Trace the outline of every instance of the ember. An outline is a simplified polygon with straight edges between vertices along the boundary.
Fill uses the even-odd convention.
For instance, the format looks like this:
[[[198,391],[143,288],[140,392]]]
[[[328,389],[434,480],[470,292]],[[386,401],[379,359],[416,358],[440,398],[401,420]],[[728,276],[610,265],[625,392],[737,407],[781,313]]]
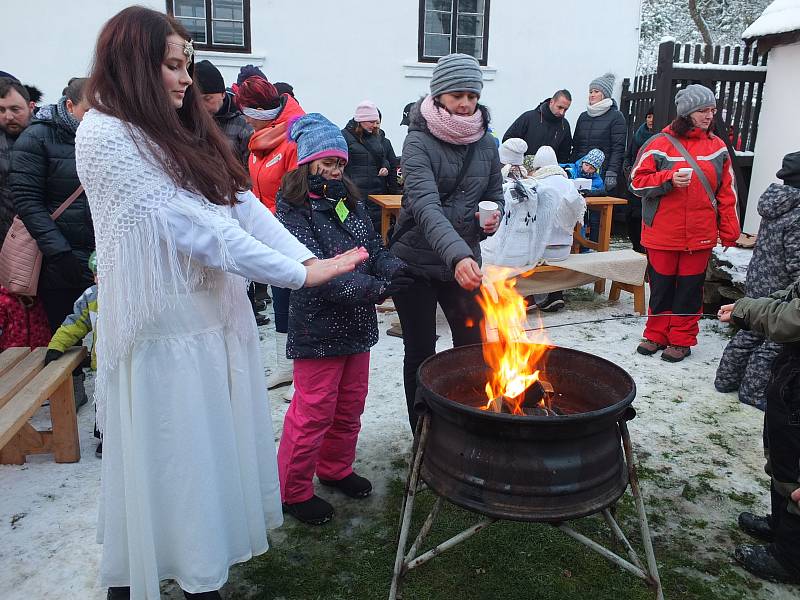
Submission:
[[[503,412],[523,416],[544,416],[560,414],[552,405],[554,393],[552,386],[541,378],[545,375],[541,370],[549,345],[541,327],[529,336],[525,300],[515,289],[515,280],[493,276],[494,283],[487,283],[481,286],[481,296],[478,300],[485,315],[485,326],[481,329],[484,343],[483,351],[486,364],[491,368],[491,375],[484,388],[488,401],[481,409],[499,413]],[[489,340],[489,331],[496,331],[497,340]]]

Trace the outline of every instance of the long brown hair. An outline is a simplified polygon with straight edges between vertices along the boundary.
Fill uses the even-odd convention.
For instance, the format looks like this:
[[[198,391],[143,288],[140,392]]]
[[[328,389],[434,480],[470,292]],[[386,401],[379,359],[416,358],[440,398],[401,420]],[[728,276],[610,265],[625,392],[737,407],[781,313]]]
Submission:
[[[162,82],[161,67],[167,47],[167,37],[174,33],[186,40],[191,40],[187,30],[175,19],[162,13],[139,6],[132,6],[121,11],[105,24],[98,39],[92,72],[86,91],[86,97],[92,107],[141,129],[161,151],[156,153],[164,169],[179,186],[200,194],[216,205],[235,204],[237,192],[249,188],[249,178],[217,124],[202,106],[194,84],[187,88],[181,108],[176,110]],[[193,75],[193,65],[189,65],[189,75]]]
[[[296,206],[301,206],[308,198],[309,190],[308,179],[310,175],[310,163],[305,163],[290,171],[283,175],[281,183],[280,196],[289,203]],[[347,191],[347,199],[345,203],[350,210],[355,210],[358,200],[361,196],[361,192],[353,181],[342,173],[342,180]]]
[[[670,127],[677,137],[686,137],[690,130],[695,127],[690,116],[677,116],[670,125]],[[711,122],[712,123],[707,131],[709,137],[716,133],[716,119]]]

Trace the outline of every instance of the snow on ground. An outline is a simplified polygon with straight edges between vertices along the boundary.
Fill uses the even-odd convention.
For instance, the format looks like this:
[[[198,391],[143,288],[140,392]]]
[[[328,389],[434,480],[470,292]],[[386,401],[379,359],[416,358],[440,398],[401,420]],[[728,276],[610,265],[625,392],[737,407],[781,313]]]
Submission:
[[[716,393],[712,384],[714,371],[727,339],[722,324],[703,320],[698,345],[689,359],[674,365],[635,353],[644,321],[629,319],[548,329],[552,342],[601,355],[625,368],[635,379],[638,392],[634,405],[639,415],[629,425],[639,462],[658,477],[641,477],[646,502],[667,518],[654,526],[655,536],[684,536],[710,557],[728,561],[734,545],[729,530],[742,506],[736,498],[752,498],[749,510],[766,512],[767,488],[761,445],[762,412],[738,402],[735,394]],[[3,600],[56,598],[101,600],[105,595],[96,582],[101,547],[94,542],[100,462],[94,455],[93,412],[89,404],[79,412],[82,458],[77,464],[54,464],[49,456],[32,457],[25,466],[0,466],[0,596]],[[390,463],[409,452],[410,436],[402,387],[402,340],[382,335],[372,354],[370,389],[358,450],[357,469],[375,482],[375,497],[369,504],[378,511],[390,477],[397,476]],[[567,310],[544,316],[544,326],[632,314],[632,300],[627,293],[617,305],[592,296],[587,289],[572,297]],[[766,584],[751,597],[775,600],[797,598],[797,588]],[[278,436],[287,405],[276,396],[272,401],[274,422]],[[261,328],[266,365],[275,354],[270,327]],[[450,346],[447,323],[440,317],[438,350]],[[395,317],[394,312],[378,315],[382,333]],[[165,587],[165,597],[180,598],[173,585]],[[280,544],[281,534],[273,535],[273,543]]]
[[[718,246],[713,249],[717,268],[726,272],[730,275],[733,283],[745,283],[749,263],[753,255],[753,249],[749,249],[733,247],[725,249]]]

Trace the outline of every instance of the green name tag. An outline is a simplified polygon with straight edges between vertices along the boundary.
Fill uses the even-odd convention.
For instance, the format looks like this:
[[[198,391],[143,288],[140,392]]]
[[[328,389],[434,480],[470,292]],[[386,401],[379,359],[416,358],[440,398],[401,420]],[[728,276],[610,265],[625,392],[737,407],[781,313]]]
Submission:
[[[346,220],[350,212],[345,203],[343,199],[340,199],[335,207],[335,211],[337,215],[342,223]]]

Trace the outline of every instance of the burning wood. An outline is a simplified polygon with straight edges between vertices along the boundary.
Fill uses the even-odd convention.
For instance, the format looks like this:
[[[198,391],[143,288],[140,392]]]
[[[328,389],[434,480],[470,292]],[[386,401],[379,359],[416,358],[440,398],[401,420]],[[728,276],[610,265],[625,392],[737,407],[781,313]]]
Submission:
[[[527,415],[526,410],[549,413],[553,392],[552,386],[542,379],[542,360],[549,347],[542,328],[529,333],[524,299],[515,289],[515,280],[493,275],[487,279],[493,282],[482,286],[479,300],[485,317],[485,325],[482,329],[484,360],[491,369],[491,375],[485,386],[488,403],[482,408],[496,412],[504,412],[517,415]],[[497,341],[487,339],[488,330],[496,331]],[[534,384],[538,384],[534,393],[536,400],[529,400]]]

